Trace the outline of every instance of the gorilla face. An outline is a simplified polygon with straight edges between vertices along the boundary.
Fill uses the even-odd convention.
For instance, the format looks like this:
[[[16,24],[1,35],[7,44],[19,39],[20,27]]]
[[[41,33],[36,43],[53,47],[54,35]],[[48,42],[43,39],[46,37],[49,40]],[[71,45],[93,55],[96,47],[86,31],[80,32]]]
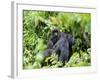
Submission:
[[[59,32],[57,29],[53,29],[52,31],[52,35],[55,36],[57,36]]]

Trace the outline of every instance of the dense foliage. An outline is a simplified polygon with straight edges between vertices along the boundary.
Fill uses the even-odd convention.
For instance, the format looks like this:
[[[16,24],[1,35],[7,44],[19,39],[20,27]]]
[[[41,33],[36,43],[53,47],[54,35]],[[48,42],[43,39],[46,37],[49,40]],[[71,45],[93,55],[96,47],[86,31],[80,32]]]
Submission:
[[[43,61],[43,57],[42,55],[43,51],[47,48],[47,44],[49,37],[50,39],[51,29],[55,27],[56,27],[62,32],[68,32],[73,35],[75,39],[75,43],[72,48],[72,51],[73,53],[70,59],[63,67],[75,67],[86,66],[90,66],[91,64],[91,55],[90,57],[91,49],[91,15],[88,13],[77,13],[61,12],[43,11],[38,11],[24,10],[23,13],[23,68],[26,69],[43,68],[56,68],[63,64],[62,63],[58,61],[58,56],[54,54],[49,57],[48,57],[44,60],[46,64],[46,66],[42,66],[41,63]]]

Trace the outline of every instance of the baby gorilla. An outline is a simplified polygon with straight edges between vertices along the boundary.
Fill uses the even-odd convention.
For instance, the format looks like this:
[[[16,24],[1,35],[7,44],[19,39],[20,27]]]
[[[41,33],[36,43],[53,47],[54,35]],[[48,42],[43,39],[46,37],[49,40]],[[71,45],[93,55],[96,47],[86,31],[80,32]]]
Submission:
[[[52,36],[49,41],[48,44],[48,48],[44,51],[43,55],[45,56],[43,57],[47,57],[54,53],[56,53],[58,55],[59,61],[64,62],[62,63],[68,62],[69,58],[70,55],[69,55],[71,51],[70,51],[72,47],[73,43],[74,45],[74,40],[73,36],[68,33],[60,32],[56,29],[55,28],[52,32]]]

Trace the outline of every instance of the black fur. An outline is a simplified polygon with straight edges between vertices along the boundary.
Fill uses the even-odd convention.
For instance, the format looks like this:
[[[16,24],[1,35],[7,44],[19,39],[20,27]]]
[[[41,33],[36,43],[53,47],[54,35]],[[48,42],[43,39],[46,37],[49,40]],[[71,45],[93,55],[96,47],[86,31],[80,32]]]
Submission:
[[[64,62],[62,63],[68,62],[69,59],[71,55],[72,50],[72,46],[75,42],[75,41],[72,35],[68,33],[60,32],[56,29],[52,31],[52,36],[49,40],[48,44],[48,48],[44,51],[43,55],[45,56],[43,57],[48,57],[49,56],[53,53],[56,53],[58,55],[59,59],[59,61]]]

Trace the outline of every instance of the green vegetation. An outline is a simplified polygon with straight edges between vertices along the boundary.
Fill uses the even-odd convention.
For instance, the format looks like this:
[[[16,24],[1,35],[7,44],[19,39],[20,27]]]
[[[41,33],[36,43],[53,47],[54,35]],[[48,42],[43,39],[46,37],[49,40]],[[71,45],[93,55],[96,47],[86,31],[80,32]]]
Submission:
[[[91,55],[90,57],[91,49],[91,15],[88,13],[78,13],[60,12],[42,11],[38,11],[24,10],[23,13],[23,69],[27,69],[42,68],[56,68],[62,65],[63,64],[59,61],[58,60],[58,56],[55,54],[51,55],[51,56],[46,58],[45,60],[46,66],[42,66],[41,63],[43,60],[43,54],[42,56],[43,51],[47,48],[47,43],[50,36],[51,31],[50,30],[55,27],[61,31],[62,32],[69,32],[74,36],[76,41],[75,40],[75,45],[73,45],[72,50],[73,53],[70,59],[63,67],[75,67],[86,66],[90,66],[91,64]]]

